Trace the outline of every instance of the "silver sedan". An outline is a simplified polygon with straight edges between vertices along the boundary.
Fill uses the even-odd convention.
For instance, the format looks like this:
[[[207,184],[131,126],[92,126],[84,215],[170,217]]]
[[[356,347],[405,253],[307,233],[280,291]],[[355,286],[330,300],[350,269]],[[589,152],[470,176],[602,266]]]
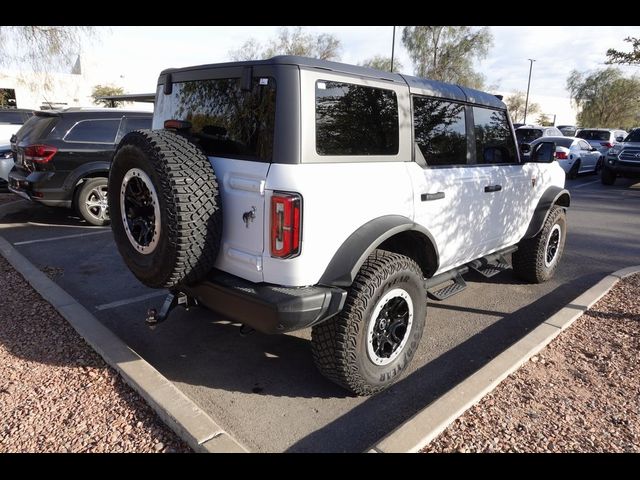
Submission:
[[[539,142],[555,142],[556,146],[555,157],[559,164],[566,172],[567,178],[574,179],[581,173],[597,173],[601,167],[601,154],[597,148],[591,146],[587,141],[574,137],[558,137],[550,136],[548,137],[542,137],[531,143],[531,149]]]

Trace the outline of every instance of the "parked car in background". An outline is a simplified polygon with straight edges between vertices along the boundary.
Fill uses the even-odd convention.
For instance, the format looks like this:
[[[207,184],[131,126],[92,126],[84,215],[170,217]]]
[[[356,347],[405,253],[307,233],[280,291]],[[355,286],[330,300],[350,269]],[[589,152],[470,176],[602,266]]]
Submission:
[[[109,220],[106,192],[109,169],[116,144],[127,133],[134,130],[151,128],[152,113],[114,109],[92,109],[70,108],[65,110],[37,111],[12,138],[11,147],[15,165],[9,175],[9,190],[26,198],[46,205],[76,209],[80,216],[93,225],[106,225]]]
[[[586,140],[589,144],[598,149],[601,155],[601,159],[603,160],[610,148],[619,143],[622,142],[627,135],[626,131],[618,129],[590,128],[585,128],[583,129],[579,129],[575,136],[582,139]]]
[[[577,130],[578,130],[576,126],[570,125],[560,125],[556,127],[561,131],[561,132],[564,136],[573,137],[576,135]]]
[[[602,183],[606,185],[612,185],[618,176],[625,177],[633,177],[640,178],[640,128],[635,128],[629,132],[622,142],[617,143],[607,152],[605,161],[602,169],[601,178]]]
[[[526,125],[518,128],[515,131],[516,136],[521,155],[525,161],[528,159],[530,151],[530,144],[535,140],[544,137],[554,136],[558,137],[564,135],[557,128],[532,125]]]
[[[581,173],[597,173],[600,167],[600,152],[585,141],[585,140],[574,137],[558,136],[552,136],[548,137],[542,137],[534,141],[530,145],[532,149],[539,143],[543,141],[555,142],[556,146],[555,157],[559,164],[567,174],[567,178],[574,179]]]
[[[12,135],[18,131],[21,127],[33,114],[32,110],[12,108],[0,108],[0,145],[5,145],[9,143]]]
[[[33,114],[32,110],[12,108],[0,108],[0,188],[6,188],[6,182],[10,171],[13,166],[13,160],[11,152],[10,143],[11,138]]]
[[[513,128],[516,129],[520,127],[526,125],[523,123],[513,123]]]

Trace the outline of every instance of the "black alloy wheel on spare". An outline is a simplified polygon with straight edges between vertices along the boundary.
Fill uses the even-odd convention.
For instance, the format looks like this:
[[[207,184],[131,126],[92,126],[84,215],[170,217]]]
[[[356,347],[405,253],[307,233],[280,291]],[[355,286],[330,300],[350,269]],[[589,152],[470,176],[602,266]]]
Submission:
[[[181,285],[197,283],[212,269],[219,251],[222,231],[222,208],[217,180],[211,162],[197,146],[182,136],[167,130],[139,130],[127,134],[118,145],[110,171],[108,190],[108,199],[113,233],[117,247],[127,266],[142,283],[153,288],[176,288]]]

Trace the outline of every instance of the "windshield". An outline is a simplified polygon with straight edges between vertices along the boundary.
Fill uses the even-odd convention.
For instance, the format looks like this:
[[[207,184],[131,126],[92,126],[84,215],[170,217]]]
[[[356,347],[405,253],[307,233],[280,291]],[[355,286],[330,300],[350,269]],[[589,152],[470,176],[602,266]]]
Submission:
[[[515,131],[517,139],[519,143],[529,143],[536,139],[541,137],[543,133],[541,129],[520,128]]]
[[[587,140],[604,141],[608,141],[610,138],[610,132],[606,131],[596,130],[581,130],[575,135],[579,138]]]
[[[632,131],[631,131],[624,140],[624,142],[636,142],[640,143],[640,129],[636,129]]]

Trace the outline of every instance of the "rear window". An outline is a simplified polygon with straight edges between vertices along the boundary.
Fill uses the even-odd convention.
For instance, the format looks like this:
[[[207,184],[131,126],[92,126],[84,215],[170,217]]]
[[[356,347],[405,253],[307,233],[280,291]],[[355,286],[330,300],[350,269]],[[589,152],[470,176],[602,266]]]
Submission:
[[[316,81],[316,150],[319,155],[333,155],[337,156],[354,155],[394,155],[398,153],[399,143],[398,105],[395,92],[384,89],[332,81]]]
[[[586,140],[607,141],[610,139],[610,132],[606,131],[590,130],[581,130],[575,135],[578,137]]]
[[[16,133],[17,142],[33,143],[43,139],[50,133],[59,120],[59,117],[55,116],[44,116],[34,115],[28,119],[20,129]]]
[[[576,140],[569,138],[553,138],[551,139],[547,137],[540,140],[541,141],[546,141],[555,142],[557,147],[558,146],[568,148],[570,148],[573,143]]]
[[[26,112],[15,111],[15,112],[8,111],[0,112],[0,123],[18,124],[19,125],[23,124],[30,115]]]
[[[624,140],[624,142],[640,142],[640,129],[636,129],[636,130],[631,131]]]
[[[167,104],[158,104],[155,110],[169,112],[162,116],[167,120],[171,119],[191,122],[192,140],[202,148],[206,155],[261,161],[272,161],[275,120],[276,98],[275,80],[269,77],[254,78],[251,90],[242,90],[239,78],[215,79],[177,83],[173,83],[173,96],[159,95],[160,102],[171,102]]]
[[[519,128],[515,132],[517,139],[519,143],[530,143],[536,139],[542,137],[543,133],[543,129]]]
[[[69,132],[65,135],[64,140],[68,142],[97,143],[114,143],[120,122],[120,118],[115,119],[107,119],[85,120],[76,123]]]

